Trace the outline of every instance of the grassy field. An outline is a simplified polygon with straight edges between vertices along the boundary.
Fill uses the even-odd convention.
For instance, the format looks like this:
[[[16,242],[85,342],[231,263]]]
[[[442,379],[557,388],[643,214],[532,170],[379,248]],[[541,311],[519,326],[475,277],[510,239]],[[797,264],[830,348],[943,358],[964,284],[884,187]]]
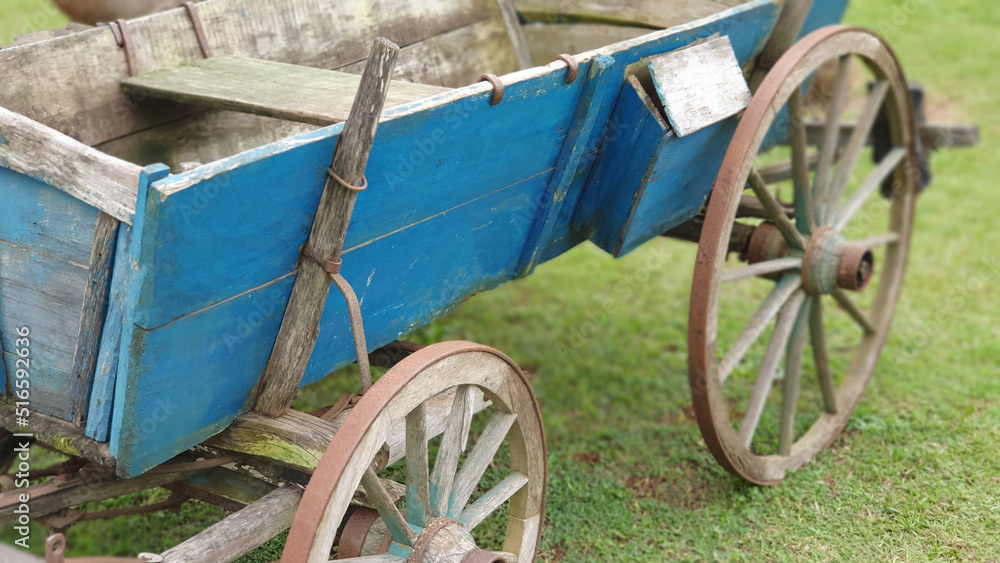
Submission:
[[[536,275],[475,298],[416,336],[424,342],[466,338],[504,350],[530,373],[542,406],[550,448],[548,514],[542,548],[542,561],[695,560],[1000,561],[1000,233],[994,226],[1000,207],[1000,191],[994,184],[1000,130],[999,9],[993,0],[855,0],[846,20],[882,32],[892,42],[910,77],[928,87],[931,118],[941,121],[973,121],[981,126],[984,141],[978,149],[945,151],[932,157],[937,182],[921,199],[909,274],[893,333],[873,384],[843,435],[830,450],[774,488],[750,487],[718,469],[692,420],[686,370],[686,324],[694,245],[658,240],[618,262],[587,245],[539,269]],[[179,513],[83,524],[68,532],[72,555],[155,552],[188,537],[223,515],[212,507],[189,502]],[[33,25],[56,25],[59,18],[40,0],[6,0],[0,8],[0,40]],[[300,397],[299,407],[329,404],[333,389],[351,380],[343,373]],[[247,559],[268,562],[280,553],[277,543]],[[608,299],[616,300],[615,314],[606,320],[596,316]],[[622,279],[638,290],[623,298],[614,289]]]

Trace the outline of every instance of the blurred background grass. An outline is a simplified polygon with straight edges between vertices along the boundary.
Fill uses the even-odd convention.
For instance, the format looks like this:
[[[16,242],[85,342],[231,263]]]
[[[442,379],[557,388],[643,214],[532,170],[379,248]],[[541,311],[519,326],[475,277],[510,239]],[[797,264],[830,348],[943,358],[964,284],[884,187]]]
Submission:
[[[695,247],[672,241],[656,241],[617,262],[588,244],[541,268],[535,275],[473,299],[415,336],[424,342],[466,338],[502,349],[530,372],[542,405],[550,447],[548,521],[543,538],[542,560],[910,560],[1000,561],[1000,241],[995,218],[1000,209],[1000,191],[995,186],[1000,120],[1000,41],[1000,8],[994,0],[854,0],[846,21],[882,32],[892,43],[911,78],[928,88],[931,120],[976,122],[982,129],[983,145],[973,150],[947,150],[933,156],[936,184],[921,197],[909,274],[893,333],[871,387],[845,432],[832,449],[773,489],[747,486],[719,469],[702,443],[689,407],[685,350],[688,297]],[[191,502],[179,512],[82,524],[69,531],[70,555],[154,553],[183,540],[224,515],[213,507]],[[59,26],[66,21],[44,0],[4,0],[0,7],[0,45],[27,31]],[[302,394],[298,407],[327,405],[338,389],[350,386],[352,375],[345,372]],[[266,562],[278,556],[280,541],[247,559]],[[115,507],[163,497],[154,491],[114,502]],[[609,298],[618,304],[612,318],[598,315]],[[620,281],[635,289],[624,299],[614,289]]]

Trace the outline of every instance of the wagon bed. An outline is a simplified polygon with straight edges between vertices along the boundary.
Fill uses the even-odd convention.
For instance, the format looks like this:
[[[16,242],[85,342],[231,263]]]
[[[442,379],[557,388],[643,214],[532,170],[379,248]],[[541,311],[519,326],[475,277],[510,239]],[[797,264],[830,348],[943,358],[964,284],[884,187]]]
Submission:
[[[292,530],[298,546],[313,546],[309,561],[329,555],[324,540],[302,535],[337,505],[337,484],[357,477],[368,491],[379,486],[365,471],[372,455],[381,468],[417,453],[426,457],[426,438],[443,434],[443,451],[468,440],[469,417],[483,408],[499,409],[483,440],[514,436],[510,495],[523,537],[508,550],[530,560],[544,504],[544,441],[535,403],[521,371],[498,352],[462,342],[421,350],[397,341],[473,295],[517,278],[587,240],[618,257],[661,235],[702,241],[690,313],[692,395],[708,445],[725,468],[754,482],[775,483],[835,437],[870,377],[891,323],[912,226],[917,135],[902,74],[883,42],[846,27],[808,34],[841,19],[847,2],[658,0],[626,7],[553,1],[454,0],[410,5],[402,0],[373,8],[305,1],[211,0],[182,9],[3,50],[0,67],[29,69],[33,77],[0,84],[0,256],[0,325],[9,393],[27,373],[19,361],[31,354],[30,422],[23,425],[16,401],[0,409],[2,426],[114,471],[86,485],[93,498],[128,487],[185,481],[184,495],[266,502],[286,528],[301,495],[255,488],[254,482],[306,484],[317,471]],[[766,456],[749,447],[783,350],[771,344],[737,438],[719,388],[772,319],[789,347],[783,397],[797,397],[805,334],[823,334],[816,303],[831,294],[865,331],[858,357],[835,398],[832,378],[817,356],[826,410],[800,441],[793,441],[794,401],[781,410],[780,455]],[[831,190],[843,190],[862,151],[873,141],[877,168],[858,190],[865,197],[888,185],[893,217],[890,235],[851,243],[838,233],[864,201],[853,195],[838,218],[836,201],[801,202],[810,174],[830,177]],[[867,59],[878,80],[856,125],[840,126],[848,73],[841,67],[827,123],[803,124],[801,102],[785,102],[795,86],[801,94],[822,61]],[[749,277],[778,282],[728,355],[715,354],[719,286]],[[369,363],[393,368],[370,392],[313,415],[288,410],[297,389],[357,360],[364,393]],[[465,508],[468,498],[438,499],[452,484],[436,465],[425,512],[407,519],[447,514],[471,527],[485,516],[491,493]],[[890,247],[873,317],[853,307],[843,291],[863,291],[874,269],[868,246]],[[360,501],[379,508],[396,556],[416,546],[411,532],[376,491]],[[793,162],[756,169],[751,161],[761,149],[790,142]],[[795,202],[781,203],[767,186],[794,179]],[[471,493],[475,475],[450,468],[456,491]],[[750,265],[725,271],[730,253]],[[366,62],[369,39],[387,35],[401,46],[379,39]],[[225,524],[236,535],[247,515]],[[779,61],[793,41],[810,38]],[[927,144],[943,142],[925,127]]]

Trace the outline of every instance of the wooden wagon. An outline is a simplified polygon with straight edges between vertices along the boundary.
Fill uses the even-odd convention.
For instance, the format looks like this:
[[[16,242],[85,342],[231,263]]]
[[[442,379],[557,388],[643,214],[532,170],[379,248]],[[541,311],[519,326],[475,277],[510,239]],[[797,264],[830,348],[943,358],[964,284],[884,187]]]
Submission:
[[[0,409],[9,466],[18,469],[17,447],[30,439],[71,456],[53,480],[14,482],[0,497],[0,521],[17,522],[24,509],[59,530],[87,516],[74,506],[156,486],[240,511],[153,561],[232,561],[291,527],[283,561],[327,561],[331,556],[362,561],[532,561],[545,517],[546,453],[540,413],[527,380],[515,363],[496,350],[463,341],[420,347],[398,340],[474,294],[531,273],[537,266],[588,240],[618,257],[661,235],[699,242],[690,309],[690,379],[697,420],[712,453],[727,470],[757,484],[775,484],[833,442],[859,400],[882,352],[902,283],[920,177],[920,151],[961,142],[917,121],[904,75],[886,43],[867,31],[839,26],[847,0],[647,0],[623,6],[611,2],[455,0],[354,3],[317,0],[210,0],[139,19],[123,20],[0,51],[0,143],[0,315],[7,401]],[[290,410],[296,390],[356,361],[361,375],[357,393],[313,414]],[[478,542],[477,525],[500,517],[501,540]],[[833,65],[832,82],[817,87],[817,74]],[[390,368],[373,386],[370,366]],[[50,556],[56,561],[65,546],[55,537]],[[841,119],[854,99],[856,120]]]

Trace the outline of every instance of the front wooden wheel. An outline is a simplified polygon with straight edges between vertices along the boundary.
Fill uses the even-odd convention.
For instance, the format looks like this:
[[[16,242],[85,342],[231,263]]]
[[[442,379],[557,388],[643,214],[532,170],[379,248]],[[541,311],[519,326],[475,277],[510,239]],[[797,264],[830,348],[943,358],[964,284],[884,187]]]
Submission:
[[[840,433],[865,390],[886,341],[902,285],[912,229],[917,188],[915,130],[906,82],[895,56],[880,38],[865,30],[839,26],[816,31],[791,49],[769,73],[742,119],[721,168],[704,221],[692,289],[689,335],[689,375],[697,421],[711,453],[728,471],[756,484],[775,484],[827,447]],[[826,104],[824,134],[816,153],[810,154],[805,124],[807,83],[825,63],[837,66],[837,78]],[[893,149],[869,171],[860,166],[873,125],[880,114],[889,121]],[[841,126],[852,77],[867,72],[873,84],[857,110],[856,126],[849,140],[841,140]],[[757,166],[759,158],[779,118],[788,120],[791,163]],[[741,253],[748,266],[730,263],[734,234],[753,232]],[[793,202],[781,202],[774,190],[790,178]],[[893,181],[891,200],[881,200],[879,187]],[[804,354],[808,342],[813,353]]]
[[[312,478],[296,514],[281,562],[326,562],[358,484],[378,512],[379,524],[365,523],[364,530],[387,529],[389,537],[372,542],[363,538],[353,543],[373,545],[376,553],[352,553],[344,560],[375,561],[532,561],[538,547],[544,510],[547,456],[539,408],[525,376],[513,362],[493,349],[466,342],[449,342],[423,348],[393,367],[366,393],[336,434]],[[405,507],[401,509],[387,486],[386,476],[405,479]],[[492,546],[477,540],[478,526],[492,517]],[[489,419],[473,444],[469,441],[474,415]],[[397,432],[405,434],[405,452],[387,451],[384,444],[400,442],[389,437]],[[433,469],[429,463],[429,451],[438,447]],[[405,453],[405,468],[392,466]]]

